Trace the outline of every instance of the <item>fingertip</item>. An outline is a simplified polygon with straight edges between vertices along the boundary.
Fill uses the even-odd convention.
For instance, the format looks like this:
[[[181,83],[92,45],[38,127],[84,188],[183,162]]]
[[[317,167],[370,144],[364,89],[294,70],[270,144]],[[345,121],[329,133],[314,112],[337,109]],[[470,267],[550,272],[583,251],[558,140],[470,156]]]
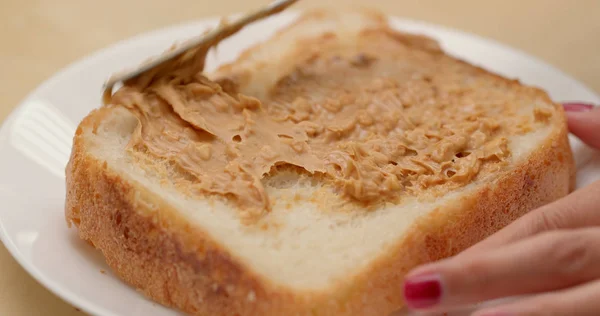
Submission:
[[[419,277],[423,275],[433,274],[435,270],[436,263],[428,263],[419,266],[411,270],[406,274],[405,279],[415,278]]]
[[[590,104],[578,103],[566,103],[563,105],[566,114],[569,131],[579,138],[584,142],[590,146],[600,149],[600,107],[594,106]]]

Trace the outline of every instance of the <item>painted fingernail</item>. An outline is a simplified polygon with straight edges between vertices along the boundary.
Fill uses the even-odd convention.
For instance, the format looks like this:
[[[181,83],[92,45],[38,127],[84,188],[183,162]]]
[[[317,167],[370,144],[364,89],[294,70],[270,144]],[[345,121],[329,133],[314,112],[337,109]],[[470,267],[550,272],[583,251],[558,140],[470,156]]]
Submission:
[[[426,308],[435,306],[440,302],[442,293],[442,288],[439,276],[437,275],[427,275],[423,276],[418,276],[407,279],[404,284],[404,295],[407,305],[411,308]]]
[[[563,107],[565,111],[570,112],[583,112],[592,110],[595,107],[591,104],[583,103],[563,103]]]

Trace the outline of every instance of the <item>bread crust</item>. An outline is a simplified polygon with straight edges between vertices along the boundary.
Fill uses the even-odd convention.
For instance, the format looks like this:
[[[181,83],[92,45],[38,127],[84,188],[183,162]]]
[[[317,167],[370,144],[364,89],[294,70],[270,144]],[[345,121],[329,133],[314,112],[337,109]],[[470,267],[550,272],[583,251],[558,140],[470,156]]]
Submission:
[[[99,109],[86,117],[77,129],[72,152],[66,171],[66,185],[67,189],[65,214],[68,223],[77,225],[79,236],[103,252],[108,264],[120,278],[157,302],[197,315],[387,315],[403,306],[401,283],[405,274],[417,265],[453,255],[481,240],[530,210],[555,200],[567,194],[575,187],[575,166],[568,140],[567,126],[561,105],[555,104],[558,115],[553,116],[551,133],[529,158],[473,194],[463,196],[458,203],[435,210],[417,220],[405,235],[382,256],[376,259],[364,270],[318,292],[299,292],[273,283],[252,271],[207,233],[189,223],[166,202],[155,196],[142,186],[122,177],[105,163],[94,158],[87,149],[84,130],[92,129],[95,123],[103,118],[108,108]],[[543,91],[538,90],[539,96],[552,103]]]

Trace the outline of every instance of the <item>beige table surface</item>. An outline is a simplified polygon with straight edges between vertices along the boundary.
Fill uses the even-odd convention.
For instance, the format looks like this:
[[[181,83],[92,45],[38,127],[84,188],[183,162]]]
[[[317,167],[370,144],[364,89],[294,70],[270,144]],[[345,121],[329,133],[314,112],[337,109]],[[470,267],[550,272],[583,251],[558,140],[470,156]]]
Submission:
[[[250,9],[269,0],[104,0],[100,1],[76,0],[2,0],[0,6],[0,120],[4,119],[27,93],[62,67],[98,49],[141,32],[188,20]],[[600,0],[452,0],[371,0],[363,2],[365,6],[375,6],[390,14],[437,23],[492,38],[525,51],[550,63],[577,78],[596,91],[600,93]],[[0,244],[0,315],[84,315],[41,286],[24,271]],[[296,7],[315,7],[328,1],[304,0]],[[347,5],[349,1],[329,0],[329,4]]]

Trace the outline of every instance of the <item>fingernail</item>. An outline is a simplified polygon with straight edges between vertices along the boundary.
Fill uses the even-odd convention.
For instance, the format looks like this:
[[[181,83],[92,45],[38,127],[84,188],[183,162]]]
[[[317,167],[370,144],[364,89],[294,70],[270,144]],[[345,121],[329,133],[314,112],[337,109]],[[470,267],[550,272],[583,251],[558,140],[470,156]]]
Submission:
[[[422,276],[418,276],[406,279],[404,283],[404,295],[407,305],[411,308],[426,308],[434,306],[440,302],[442,293],[442,288],[439,276],[437,275],[426,275]]]
[[[565,111],[570,112],[583,112],[592,110],[595,107],[591,104],[583,103],[563,103],[563,107]]]

